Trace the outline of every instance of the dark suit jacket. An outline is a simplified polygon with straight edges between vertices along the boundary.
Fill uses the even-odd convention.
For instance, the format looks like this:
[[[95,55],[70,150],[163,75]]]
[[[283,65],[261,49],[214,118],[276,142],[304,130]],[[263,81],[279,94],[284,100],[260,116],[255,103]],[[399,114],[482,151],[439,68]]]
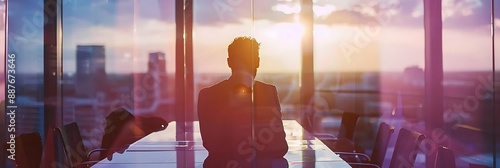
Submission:
[[[232,161],[236,160],[240,163],[246,163],[255,159],[266,160],[273,160],[272,158],[282,158],[288,150],[281,118],[281,111],[276,89],[273,85],[271,85],[256,81],[253,88],[253,102],[252,99],[252,90],[229,80],[225,80],[215,85],[201,90],[199,94],[198,103],[198,116],[200,124],[200,129],[204,147],[209,151],[209,156],[205,162],[209,161],[215,157],[218,163],[224,160],[228,160]],[[254,147],[251,146],[252,140],[252,123],[253,123],[255,142]]]

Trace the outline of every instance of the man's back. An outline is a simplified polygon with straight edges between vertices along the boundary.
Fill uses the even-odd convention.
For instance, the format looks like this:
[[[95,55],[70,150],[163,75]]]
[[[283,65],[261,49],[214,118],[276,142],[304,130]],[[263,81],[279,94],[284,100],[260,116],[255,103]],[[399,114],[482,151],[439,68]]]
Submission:
[[[281,114],[279,102],[276,89],[274,86],[260,82],[255,82],[253,90],[237,83],[229,80],[225,80],[213,86],[200,91],[198,105],[198,115],[200,122],[200,129],[204,146],[209,152],[209,158],[228,159],[235,159],[249,162],[254,158],[282,158],[288,149],[285,138],[285,135],[281,118]],[[250,147],[253,138],[255,141],[254,148]],[[254,138],[251,137],[254,130]]]

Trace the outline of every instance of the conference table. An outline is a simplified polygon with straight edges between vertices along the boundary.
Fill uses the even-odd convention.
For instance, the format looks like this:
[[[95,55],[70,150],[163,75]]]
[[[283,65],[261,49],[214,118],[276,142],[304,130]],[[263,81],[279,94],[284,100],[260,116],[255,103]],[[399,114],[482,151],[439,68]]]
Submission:
[[[170,122],[167,128],[161,131],[154,132],[132,144],[126,149],[120,152],[115,153],[111,156],[100,161],[91,167],[96,168],[105,168],[118,167],[122,168],[141,167],[161,168],[168,167],[203,167],[203,162],[208,157],[208,151],[203,147],[198,120],[192,123],[192,133],[179,132],[176,136],[176,122]],[[282,120],[286,135],[286,139],[289,149],[284,157],[288,163],[289,167],[312,167],[321,168],[325,167],[346,168],[350,166],[318,139],[308,134],[296,120]],[[180,134],[188,134],[192,136],[190,141],[179,141],[175,139]]]

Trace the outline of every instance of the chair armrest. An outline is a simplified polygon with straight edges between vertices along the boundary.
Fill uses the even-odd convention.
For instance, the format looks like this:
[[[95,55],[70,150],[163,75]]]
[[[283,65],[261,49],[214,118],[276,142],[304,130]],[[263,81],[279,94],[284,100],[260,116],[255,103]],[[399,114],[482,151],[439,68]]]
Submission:
[[[88,168],[94,165],[100,161],[86,161],[84,162],[78,163],[77,168]]]
[[[370,161],[370,157],[367,155],[363,153],[346,152],[345,152],[335,152],[336,154],[341,155],[354,155],[359,157],[359,156],[363,157],[368,161]]]
[[[349,163],[351,162],[347,163],[351,166],[355,166],[366,167],[371,167],[380,168],[378,165],[365,163]]]
[[[313,135],[317,138],[321,140],[327,140],[336,141],[339,139],[334,135],[326,133],[313,133]]]
[[[108,151],[110,149],[95,149],[91,150],[89,153],[88,151],[87,158],[91,159],[90,158],[90,157],[93,153],[98,152]]]
[[[129,144],[127,145],[122,146],[124,147],[118,148],[108,148],[94,149],[90,151],[87,155],[87,158],[91,159],[90,158],[90,157],[93,153],[98,152],[108,151],[112,150],[115,151],[119,151],[125,149],[126,149],[131,145]]]

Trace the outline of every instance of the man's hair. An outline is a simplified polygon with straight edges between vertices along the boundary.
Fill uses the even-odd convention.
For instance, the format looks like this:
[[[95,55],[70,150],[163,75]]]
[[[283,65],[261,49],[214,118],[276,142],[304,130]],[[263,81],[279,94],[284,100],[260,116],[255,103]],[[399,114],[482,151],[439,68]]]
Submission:
[[[254,56],[258,57],[259,53],[259,49],[260,43],[257,42],[255,38],[244,36],[242,37],[238,37],[234,39],[232,43],[228,46],[228,57],[234,57],[232,58],[239,57],[244,57],[249,56],[253,57]]]

